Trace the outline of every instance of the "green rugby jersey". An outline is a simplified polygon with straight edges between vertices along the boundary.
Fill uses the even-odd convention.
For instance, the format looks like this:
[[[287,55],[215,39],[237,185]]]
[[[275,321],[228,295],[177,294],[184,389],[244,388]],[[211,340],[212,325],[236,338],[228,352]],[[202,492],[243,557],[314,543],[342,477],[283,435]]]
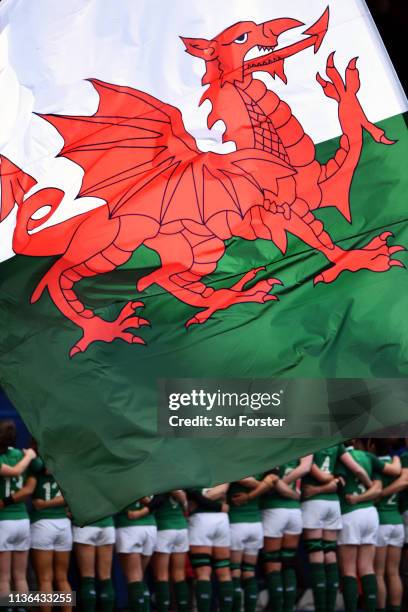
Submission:
[[[316,452],[313,456],[313,462],[321,471],[334,474],[336,465],[342,455],[347,451],[343,444],[339,444]],[[307,499],[306,501],[319,500],[327,500],[332,501],[338,500],[338,496],[336,492],[331,493],[321,493]],[[302,486],[308,484],[316,486],[320,486],[323,484],[308,474],[307,474],[302,480]]]
[[[26,477],[25,471],[20,477],[10,477],[0,476],[0,499],[3,499],[21,490],[25,483]],[[0,520],[9,520],[28,519],[28,513],[24,502],[20,502],[18,503],[9,505],[4,508],[0,509]],[[14,466],[25,456],[21,450],[9,447],[6,452],[0,455],[0,464]]]
[[[399,499],[399,508],[401,512],[402,513],[403,513],[408,510],[408,489],[404,489],[400,494]],[[400,457],[402,468],[408,468],[408,450],[407,450],[402,453]]]
[[[151,511],[144,516],[138,519],[132,519],[128,518],[127,511],[140,510],[146,507],[139,501],[136,501],[116,515],[115,519],[116,527],[141,526],[151,525],[156,526],[156,522],[154,514]]]
[[[165,496],[165,500],[155,512],[156,521],[158,530],[179,529],[186,529],[188,524],[182,508],[181,504],[171,496],[168,492]]]
[[[257,498],[250,500],[245,504],[241,506],[234,506],[232,500],[233,496],[238,493],[246,493],[251,492],[249,488],[237,482],[232,482],[229,487],[227,497],[227,502],[229,505],[229,517],[230,523],[246,523],[261,522],[261,515],[259,505],[259,498]],[[263,476],[255,476],[256,480],[261,480]]]
[[[33,495],[33,499],[40,499],[46,501],[50,501],[58,497],[61,497],[59,486],[52,475],[48,473],[44,464],[40,458],[36,458],[29,467],[29,473],[36,477],[36,486]],[[42,519],[59,519],[67,517],[67,508],[65,504],[64,505],[39,509],[38,510],[33,507],[30,513],[30,519],[32,523]]]
[[[402,517],[399,510],[399,494],[397,493],[380,499],[376,506],[378,511],[380,524],[388,524],[392,525],[397,524],[402,524]],[[383,487],[386,487],[397,479],[394,477],[381,474],[381,479]],[[391,463],[392,460],[390,456],[384,456],[378,458],[385,463]]]
[[[348,504],[345,497],[347,495],[358,495],[362,494],[366,491],[366,487],[358,479],[355,475],[341,463],[336,470],[337,474],[343,477],[345,481],[345,485],[340,494],[341,514],[346,514],[355,510],[375,506],[373,501],[360,502],[354,505]],[[376,480],[381,480],[382,471],[384,467],[385,463],[373,454],[366,451],[359,450],[349,447],[348,450],[356,462],[365,469],[370,478]]]
[[[288,508],[300,508],[300,501],[298,500],[287,498],[273,490],[261,496],[260,503],[261,509]],[[299,460],[293,460],[278,467],[277,476],[282,479],[296,468],[300,462]],[[296,490],[296,481],[288,485],[294,490]]]

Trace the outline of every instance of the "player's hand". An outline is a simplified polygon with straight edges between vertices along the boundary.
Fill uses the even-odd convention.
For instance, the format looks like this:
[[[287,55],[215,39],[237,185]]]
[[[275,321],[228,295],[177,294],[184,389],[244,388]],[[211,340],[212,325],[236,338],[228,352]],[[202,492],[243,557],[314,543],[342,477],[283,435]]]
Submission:
[[[316,487],[313,485],[305,484],[302,490],[302,498],[304,499],[308,499],[312,497],[317,494]]]
[[[222,512],[228,513],[229,511],[229,505],[226,503],[222,503],[221,509],[221,513]]]
[[[37,454],[34,449],[30,448],[28,449],[23,449],[23,452],[25,456],[29,456],[32,460],[36,458],[37,456]]]
[[[358,503],[359,499],[359,496],[357,495],[347,494],[345,497],[346,502],[350,505],[354,505]]]
[[[244,492],[239,492],[241,493],[237,493],[232,496],[232,502],[234,506],[240,506],[244,505],[249,502],[248,501],[248,494]]]

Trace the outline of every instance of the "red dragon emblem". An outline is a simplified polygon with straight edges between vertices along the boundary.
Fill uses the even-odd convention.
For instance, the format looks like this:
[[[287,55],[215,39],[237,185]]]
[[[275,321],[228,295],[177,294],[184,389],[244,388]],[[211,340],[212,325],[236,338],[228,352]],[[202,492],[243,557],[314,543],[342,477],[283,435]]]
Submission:
[[[121,339],[129,343],[145,343],[134,331],[149,323],[135,313],[144,303],[135,300],[126,304],[115,321],[104,321],[80,302],[73,287],[85,277],[106,273],[125,263],[142,244],[158,253],[162,265],[138,281],[139,293],[155,283],[190,306],[200,309],[185,325],[203,324],[216,312],[244,302],[263,303],[277,299],[272,290],[280,281],[274,278],[254,279],[265,267],[251,269],[231,287],[215,290],[202,280],[215,270],[225,251],[225,242],[232,237],[270,240],[285,254],[288,232],[325,255],[331,265],[313,280],[330,284],[345,270],[353,272],[364,269],[380,273],[404,264],[391,257],[404,247],[387,245],[391,232],[383,232],[361,249],[345,250],[336,245],[313,211],[333,205],[350,222],[349,191],[362,149],[364,129],[379,143],[392,145],[382,130],[368,120],[357,98],[360,82],[355,58],[348,63],[344,80],[334,65],[333,52],[327,59],[326,78],[316,75],[325,95],[337,103],[342,134],[336,155],[325,164],[317,162],[314,144],[286,103],[255,76],[260,70],[285,81],[284,60],[311,46],[316,54],[328,29],[329,9],[305,33],[306,39],[277,50],[279,36],[285,31],[305,25],[295,19],[283,18],[257,24],[248,20],[231,26],[211,40],[182,38],[187,52],[205,61],[203,84],[208,86],[202,98],[211,102],[208,127],[221,119],[226,127],[222,140],[235,142],[236,151],[224,154],[200,151],[193,137],[185,130],[180,110],[141,91],[92,79],[91,83],[99,95],[99,107],[93,116],[40,115],[57,129],[65,143],[59,154],[81,166],[84,174],[78,197],[93,196],[105,200],[102,206],[36,233],[30,233],[53,214],[65,194],[57,188],[45,188],[28,197],[27,193],[37,182],[2,155],[1,160],[1,221],[18,205],[12,249],[17,253],[31,256],[60,255],[30,297],[34,304],[46,289],[58,310],[82,330],[82,336],[71,349],[70,356],[85,351],[92,342]],[[34,213],[47,204],[51,209],[40,221]]]

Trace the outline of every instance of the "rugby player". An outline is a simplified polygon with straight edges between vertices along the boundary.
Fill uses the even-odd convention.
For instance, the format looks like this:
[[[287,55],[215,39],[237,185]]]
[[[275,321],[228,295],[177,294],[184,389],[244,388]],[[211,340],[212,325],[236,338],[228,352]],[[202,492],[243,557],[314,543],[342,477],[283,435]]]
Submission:
[[[77,526],[74,519],[73,532],[73,538],[77,563],[80,576],[80,587],[81,609],[85,612],[92,612],[96,607],[98,597],[101,612],[110,612],[114,609],[115,596],[112,579],[113,546],[115,542],[115,530],[113,517],[107,517],[84,527]],[[96,576],[99,581],[96,583]]]
[[[198,612],[210,612],[212,591],[211,584],[211,574],[213,568],[218,581],[218,595],[220,612],[230,612],[233,604],[233,591],[230,567],[230,529],[228,517],[229,506],[225,501],[228,488],[228,483],[209,489],[193,489],[187,490],[190,511],[188,532],[190,547],[190,560],[196,575],[195,589]]]
[[[157,526],[157,538],[152,563],[155,582],[156,605],[158,612],[167,612],[170,604],[170,593],[169,582],[170,576],[173,583],[178,612],[186,612],[189,608],[189,594],[186,579],[186,555],[189,549],[188,532],[188,524],[185,515],[187,511],[187,496],[183,490],[174,490],[164,495],[162,503],[157,509],[155,514]]]
[[[27,476],[26,467],[35,456],[34,451],[24,453],[13,447],[16,443],[16,428],[13,421],[3,420],[0,424],[0,593],[8,593],[13,585],[14,590],[20,592],[28,592],[28,586],[26,577],[28,557],[28,553],[30,546],[30,523],[28,513],[24,502],[34,490],[35,482],[32,478]]]
[[[334,476],[335,467],[338,462],[342,464],[366,486],[370,487],[372,483],[367,473],[353,458],[344,446],[340,444],[317,452],[313,456],[313,461],[310,471],[302,481],[302,501],[301,506],[304,531],[303,535],[310,564],[312,588],[313,592],[316,612],[334,612],[339,583],[339,576],[336,551],[337,547],[337,535],[342,526],[341,512],[339,500],[337,493],[340,480]]]
[[[386,463],[371,453],[366,451],[366,440],[358,439],[346,448],[353,458],[367,472],[372,484],[367,488],[358,480],[352,470],[344,464],[339,464],[336,470],[344,483],[340,491],[340,499],[343,525],[338,539],[340,564],[343,582],[343,595],[346,612],[356,612],[358,595],[357,575],[361,580],[365,609],[369,612],[375,612],[377,601],[377,584],[374,569],[375,546],[379,524],[378,514],[374,502],[382,491],[381,474],[397,477],[401,471],[401,465],[398,457],[394,457],[391,463]]]
[[[399,612],[402,598],[402,584],[400,576],[400,570],[401,554],[404,543],[404,529],[402,517],[399,508],[399,492],[392,489],[392,485],[401,481],[402,476],[394,477],[381,474],[382,490],[376,503],[379,519],[379,526],[377,537],[374,567],[377,581],[377,611],[385,612],[388,602],[388,612]],[[384,463],[391,463],[388,440],[383,438],[372,439],[368,449],[376,454]],[[403,478],[404,486],[406,486],[405,478]]]
[[[71,588],[68,579],[68,574],[70,555],[72,548],[72,535],[71,522],[67,516],[67,507],[64,499],[60,492],[58,484],[47,469],[42,459],[38,457],[30,465],[29,472],[35,480],[35,485],[32,500],[32,509],[30,513],[31,529],[31,557],[37,580],[38,590],[45,593],[53,593],[53,586],[58,591],[70,594]],[[51,610],[53,606],[41,606],[41,610]],[[73,606],[63,606],[67,610],[71,610]]]
[[[141,498],[116,515],[116,542],[115,547],[118,554],[122,569],[128,584],[128,607],[133,612],[145,612],[150,609],[150,595],[149,590],[144,580],[144,576],[156,543],[157,529],[154,513],[154,506],[152,498]]]

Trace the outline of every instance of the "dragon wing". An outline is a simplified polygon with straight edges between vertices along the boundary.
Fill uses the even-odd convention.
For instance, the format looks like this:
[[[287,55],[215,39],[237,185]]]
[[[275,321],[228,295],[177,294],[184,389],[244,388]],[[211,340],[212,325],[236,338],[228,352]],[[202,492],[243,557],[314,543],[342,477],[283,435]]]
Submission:
[[[276,193],[277,179],[295,173],[285,162],[260,150],[246,149],[227,154],[204,153],[199,150],[194,139],[185,129],[180,110],[147,94],[129,87],[115,85],[92,79],[91,83],[99,95],[98,109],[93,116],[74,116],[47,114],[40,115],[56,128],[65,141],[59,154],[80,165],[85,170],[78,197],[92,196],[105,199],[113,216],[136,214],[149,216],[163,224],[182,219],[205,223],[215,214],[224,211],[233,211],[243,216],[250,207],[263,202],[263,190],[267,189]]]

